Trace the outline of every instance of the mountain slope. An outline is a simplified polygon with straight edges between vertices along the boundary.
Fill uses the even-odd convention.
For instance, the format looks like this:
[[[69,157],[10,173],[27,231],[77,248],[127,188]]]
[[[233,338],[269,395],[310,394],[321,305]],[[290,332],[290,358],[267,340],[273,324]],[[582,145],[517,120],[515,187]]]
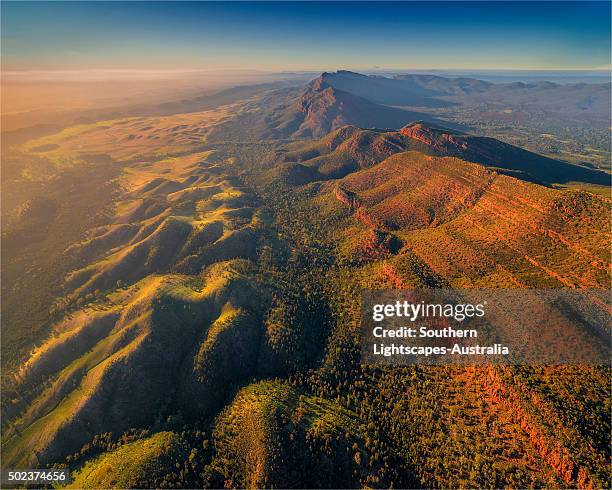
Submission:
[[[231,486],[246,488],[267,488],[273,486],[288,488],[303,486],[315,488],[346,486],[350,481],[350,486],[355,486],[363,475],[359,463],[360,458],[367,458],[367,452],[357,424],[355,413],[329,400],[319,397],[306,395],[289,384],[277,381],[266,381],[250,385],[240,391],[232,402],[218,417],[213,434],[215,444],[218,449],[218,457],[214,467],[219,479],[231,482]],[[323,446],[327,446],[323,453],[318,449]],[[314,467],[318,468],[316,472],[310,471]]]
[[[270,179],[278,178],[303,184],[311,181],[342,177],[348,173],[375,165],[389,156],[406,151],[417,151],[422,154],[433,156],[451,156],[475,163],[521,179],[549,185],[573,182],[601,185],[610,185],[609,174],[541,156],[495,139],[462,133],[430,123],[416,122],[403,127],[399,131],[366,129],[349,126],[343,127],[318,140],[286,144],[277,161],[279,165],[268,173]]]
[[[281,192],[273,183],[270,192],[287,205],[279,204],[277,221],[296,246],[315,257],[332,251],[335,274],[326,274],[324,281],[333,285],[340,320],[328,341],[329,353],[310,387],[340,398],[345,406],[355,408],[364,426],[371,423],[391,439],[392,454],[402,456],[405,466],[416,471],[422,487],[486,486],[482,467],[496,468],[491,478],[521,487],[532,486],[575,487],[604,486],[610,472],[605,462],[609,456],[609,369],[579,366],[521,366],[481,368],[410,368],[386,370],[360,364],[352,348],[359,349],[359,292],[365,289],[432,287],[451,288],[608,288],[612,269],[609,256],[611,200],[590,193],[554,189],[496,172],[485,165],[450,156],[426,155],[418,151],[403,151],[338,179],[316,182]]]
[[[160,488],[179,463],[183,462],[189,456],[190,448],[177,434],[169,432],[159,432],[148,438],[138,440],[108,452],[88,463],[75,475],[68,488],[84,489],[89,488]]]
[[[291,143],[285,146],[284,151],[278,156],[278,165],[269,172],[270,178],[275,178],[279,173],[281,178],[289,179],[300,174],[303,183],[315,180],[322,180],[341,177],[353,171],[374,165],[393,154],[411,149],[416,149],[429,153],[427,146],[416,140],[407,138],[399,132],[371,129],[361,129],[355,126],[344,126],[330,133],[319,140]]]
[[[328,83],[324,75],[309,84],[304,92],[274,124],[277,130],[290,134],[294,137],[320,137],[342,126],[349,124],[361,127],[398,128],[410,122],[423,119],[432,121],[436,119],[426,114],[412,112],[377,104],[354,94],[334,87]]]
[[[372,228],[396,235],[404,247],[396,256],[390,255],[388,265],[404,262],[404,258],[414,255],[431,270],[430,280],[442,276],[455,287],[468,286],[518,285],[536,287],[600,287],[605,284],[609,273],[607,254],[607,214],[610,208],[609,200],[582,192],[562,192],[506,176],[453,157],[428,157],[416,152],[406,152],[394,155],[375,166],[350,174],[336,183],[327,183],[322,189],[326,199],[337,199],[352,210],[362,229]],[[358,236],[365,240],[368,234],[348,230],[338,235],[352,237],[349,241],[359,248]]]
[[[401,129],[400,133],[414,140],[420,141],[438,155],[445,156],[454,156],[469,161],[482,164],[524,178],[542,183],[565,183],[575,181],[600,185],[610,185],[610,178],[608,174],[544,157],[492,138],[462,134],[445,128],[441,128],[428,124],[415,123]]]
[[[33,351],[16,376],[16,384],[21,393],[21,412],[3,431],[3,457],[8,464],[34,465],[61,460],[74,453],[103,432],[121,433],[133,427],[151,426],[168,396],[190,417],[200,417],[217,409],[234,385],[256,368],[263,329],[262,315],[268,301],[264,289],[254,287],[250,258],[254,258],[259,232],[253,206],[257,202],[234,177],[227,175],[209,152],[195,152],[189,155],[134,163],[122,172],[114,210],[106,224],[90,230],[87,237],[66,251],[84,266],[66,276],[65,295],[56,306],[65,316],[53,326],[52,334]]]
[[[46,464],[78,451],[98,433],[121,432],[153,423],[157,412],[171,392],[179,403],[185,399],[184,411],[202,416],[219,405],[232,385],[248,375],[256,367],[261,330],[260,309],[262,303],[249,280],[239,272],[246,265],[239,263],[220,263],[208,270],[203,280],[177,275],[151,276],[124,290],[108,296],[107,303],[89,307],[78,313],[79,321],[66,321],[56,326],[56,336],[40,346],[20,373],[21,385],[27,387],[49,381],[5,436],[3,451],[5,464],[20,465]],[[100,316],[106,319],[102,330]],[[75,339],[69,347],[65,341]]]

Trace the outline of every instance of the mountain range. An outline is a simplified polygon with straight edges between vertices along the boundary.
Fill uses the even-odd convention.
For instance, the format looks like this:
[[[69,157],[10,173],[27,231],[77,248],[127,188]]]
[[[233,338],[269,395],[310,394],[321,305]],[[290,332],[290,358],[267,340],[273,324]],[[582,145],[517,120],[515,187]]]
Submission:
[[[12,205],[3,224],[3,267],[9,268],[9,324],[3,323],[3,350],[7,355],[3,394],[3,466],[21,467],[64,465],[72,471],[74,488],[131,487],[330,487],[335,488],[512,487],[603,488],[610,479],[609,368],[594,366],[379,367],[360,362],[360,300],[363,289],[458,288],[608,288],[610,283],[610,198],[589,191],[610,186],[610,174],[538,154],[471,131],[469,127],[425,111],[455,107],[453,98],[512,91],[557,94],[582,88],[545,84],[500,86],[476,80],[409,75],[392,78],[327,72],[304,86],[242,90],[224,96],[222,106],[188,113],[125,117],[74,126],[19,144],[10,163]],[[28,312],[42,311],[49,319],[26,330]],[[33,302],[26,292],[51,285],[54,289]],[[595,99],[587,111],[600,112],[601,99]],[[31,275],[20,274],[25,255]],[[100,213],[84,213],[79,203]],[[28,176],[45,176],[35,183]]]
[[[493,83],[466,77],[452,78],[430,75],[413,74],[397,75],[391,78],[380,76],[369,76],[346,71],[340,71],[333,73],[322,73],[321,80],[334,88],[349,92],[377,103],[394,106],[407,106],[429,108],[451,107],[466,103],[485,102],[504,103],[509,106],[520,106],[529,104],[535,109],[548,112],[559,112],[572,117],[595,118],[602,120],[609,116],[607,109],[610,101],[610,83],[594,84],[581,83],[567,84],[559,84],[547,81],[499,83]]]

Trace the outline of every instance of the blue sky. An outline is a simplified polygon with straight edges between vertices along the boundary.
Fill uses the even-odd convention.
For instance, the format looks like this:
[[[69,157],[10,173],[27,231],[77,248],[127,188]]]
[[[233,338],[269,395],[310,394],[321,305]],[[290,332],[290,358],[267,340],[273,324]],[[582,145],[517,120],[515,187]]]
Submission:
[[[2,1],[2,61],[4,69],[60,70],[65,69],[237,69],[278,70],[387,69],[596,69],[610,66],[610,2],[356,2],[255,3],[101,2],[8,2]]]

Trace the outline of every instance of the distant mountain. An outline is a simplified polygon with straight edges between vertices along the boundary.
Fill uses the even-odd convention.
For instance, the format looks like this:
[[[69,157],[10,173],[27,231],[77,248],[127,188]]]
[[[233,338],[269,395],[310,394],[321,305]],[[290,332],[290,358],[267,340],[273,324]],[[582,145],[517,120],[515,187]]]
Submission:
[[[302,88],[293,86],[278,87],[271,84],[257,87],[237,87],[200,102],[224,104],[251,97],[251,104],[237,118],[214,128],[209,140],[300,138],[319,138],[345,125],[352,125],[363,128],[398,129],[412,122],[422,121],[453,129],[468,128],[420,110],[410,111],[407,106],[430,108],[439,114],[448,106],[462,106],[462,110],[474,111],[481,120],[508,120],[551,116],[554,121],[560,121],[567,117],[573,120],[597,122],[609,126],[610,84],[591,85],[587,84],[562,85],[550,82],[496,84],[472,78],[448,78],[439,76],[415,74],[398,75],[393,78],[365,75],[347,71],[339,71],[332,73],[325,72]]]
[[[458,94],[447,99],[468,106],[477,107],[484,102],[490,107],[503,107],[528,114],[532,118],[545,116],[554,118],[560,121],[583,121],[598,127],[610,127],[611,83],[595,84],[580,83],[576,84],[559,84],[543,81],[532,83],[517,82],[506,84],[492,84],[486,91]]]
[[[347,71],[338,71],[334,73],[323,73],[320,78],[321,82],[342,91],[348,92],[375,102],[382,104],[402,106],[439,107],[454,105],[450,102],[433,98],[442,95],[448,95],[449,91],[438,88],[433,84],[429,86],[421,81],[419,75],[404,76],[396,78],[389,78],[381,76],[370,76]]]
[[[595,84],[580,83],[574,84],[560,84],[547,81],[530,82],[494,83],[467,77],[451,78],[433,75],[419,74],[408,74],[396,75],[391,78],[377,75],[365,75],[348,71],[338,71],[333,73],[323,73],[320,79],[331,87],[365,98],[373,102],[386,105],[440,108],[462,105],[473,106],[480,103],[501,105],[510,109],[526,111],[531,114],[543,113],[592,121],[593,120],[610,121],[611,83]]]
[[[406,84],[411,83],[423,90],[435,91],[435,95],[453,95],[460,94],[483,93],[490,89],[495,84],[477,79],[464,77],[454,78],[450,78],[433,75],[409,74],[403,75],[395,75],[392,80],[400,81]]]
[[[375,103],[360,96],[346,91],[331,85],[328,80],[328,74],[323,74],[308,85],[301,95],[283,112],[278,115],[272,122],[276,130],[294,137],[320,137],[338,128],[348,124],[366,128],[399,128],[410,122],[418,120],[424,120],[441,123],[438,119],[428,114],[403,110]]]

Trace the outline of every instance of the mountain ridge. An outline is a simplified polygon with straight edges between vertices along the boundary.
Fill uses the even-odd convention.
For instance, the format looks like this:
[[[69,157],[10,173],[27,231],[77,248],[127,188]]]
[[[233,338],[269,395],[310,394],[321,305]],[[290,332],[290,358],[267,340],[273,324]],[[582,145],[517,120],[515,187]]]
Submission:
[[[454,157],[482,165],[518,178],[547,185],[568,183],[577,181],[598,185],[609,185],[610,177],[607,173],[548,158],[492,138],[477,136],[444,127],[438,124],[420,121],[407,124],[398,130],[363,129],[348,124],[328,133],[322,139],[288,144],[288,149],[279,160],[283,163],[294,165],[293,170],[301,172],[300,182],[341,177],[354,170],[370,166],[395,153],[416,150],[428,155],[443,157]],[[289,167],[283,167],[285,171],[290,171]]]

